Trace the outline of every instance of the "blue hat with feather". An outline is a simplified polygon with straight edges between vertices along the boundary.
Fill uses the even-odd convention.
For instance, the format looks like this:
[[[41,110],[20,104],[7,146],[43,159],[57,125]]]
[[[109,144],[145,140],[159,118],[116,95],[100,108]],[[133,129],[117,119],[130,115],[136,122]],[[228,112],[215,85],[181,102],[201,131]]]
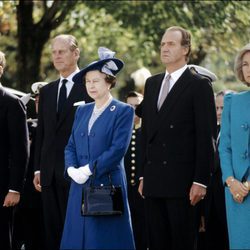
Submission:
[[[80,71],[74,78],[77,77],[83,78],[84,74],[85,76],[87,72],[91,71],[98,70],[101,72],[111,76],[116,76],[116,74],[120,72],[124,65],[123,61],[114,57],[115,53],[107,48],[103,47],[99,47],[98,50],[99,60],[91,63]]]

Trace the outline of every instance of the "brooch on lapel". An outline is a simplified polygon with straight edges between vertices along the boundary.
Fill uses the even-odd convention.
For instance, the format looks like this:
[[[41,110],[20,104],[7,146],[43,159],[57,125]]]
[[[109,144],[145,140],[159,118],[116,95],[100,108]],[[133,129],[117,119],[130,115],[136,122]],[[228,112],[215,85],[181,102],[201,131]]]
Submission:
[[[115,105],[114,105],[110,107],[110,111],[114,111],[116,107]]]

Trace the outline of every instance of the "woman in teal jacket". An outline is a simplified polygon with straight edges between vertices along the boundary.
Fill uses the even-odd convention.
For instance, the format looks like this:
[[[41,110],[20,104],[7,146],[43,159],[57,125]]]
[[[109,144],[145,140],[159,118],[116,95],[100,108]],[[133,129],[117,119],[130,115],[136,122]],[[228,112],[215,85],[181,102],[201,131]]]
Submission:
[[[229,94],[225,96],[224,103],[224,107],[222,117],[222,121],[220,142],[219,149],[222,172],[225,185],[225,190],[227,217],[230,249],[250,249],[250,197],[249,193],[250,181],[250,91],[246,91],[238,94]],[[239,53],[235,61],[235,71],[238,79],[250,87],[250,44],[247,44]]]
[[[81,77],[85,77],[85,82],[88,93],[95,101],[95,102],[80,106],[77,110],[71,136],[65,150],[65,154],[66,176],[71,178],[71,185],[69,195],[66,217],[61,245],[61,249],[66,250],[97,249],[134,250],[134,242],[127,197],[126,180],[123,159],[129,144],[132,131],[134,112],[132,107],[113,98],[110,93],[110,89],[114,86],[116,80],[115,74],[119,72],[123,65],[122,61],[113,57],[114,53],[106,48],[99,48],[99,52],[100,60],[89,65],[79,73]],[[124,214],[116,216],[96,216],[85,217],[81,216],[81,210],[82,192],[85,187],[90,185],[91,176],[94,171],[94,166],[96,166],[95,175],[95,185],[109,185],[109,175],[111,175],[113,185],[122,187],[124,207]]]

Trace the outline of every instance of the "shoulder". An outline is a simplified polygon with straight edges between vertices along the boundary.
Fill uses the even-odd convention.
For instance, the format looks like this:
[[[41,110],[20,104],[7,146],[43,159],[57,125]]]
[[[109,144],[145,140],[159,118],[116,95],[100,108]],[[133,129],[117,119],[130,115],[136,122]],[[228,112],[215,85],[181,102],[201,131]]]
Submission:
[[[19,103],[20,101],[20,99],[18,97],[11,93],[7,91],[2,88],[0,88],[0,95],[2,100],[6,103]]]
[[[44,86],[40,89],[40,93],[46,92],[50,90],[52,88],[59,83],[60,79],[57,79],[57,80],[49,82],[49,83]]]
[[[224,103],[226,99],[226,102],[240,103],[244,103],[245,102],[249,103],[250,97],[250,91],[242,91],[244,92],[236,93],[230,93],[226,95],[225,94]]]
[[[152,76],[151,76],[148,78],[147,78],[146,82],[152,82],[160,80],[162,80],[165,74],[166,73],[160,73],[156,74]]]
[[[116,107],[121,110],[133,110],[133,107],[130,105],[124,102],[122,102],[116,99],[113,99],[110,105],[111,105],[110,108],[111,109]]]
[[[21,100],[16,96],[10,93],[2,88],[0,88],[0,97],[1,95],[0,101],[1,105],[5,106],[9,111],[16,114],[19,113],[25,113],[26,108],[25,107]]]
[[[77,109],[77,113],[82,113],[88,110],[93,109],[94,105],[94,102],[90,103],[86,103],[78,106]]]

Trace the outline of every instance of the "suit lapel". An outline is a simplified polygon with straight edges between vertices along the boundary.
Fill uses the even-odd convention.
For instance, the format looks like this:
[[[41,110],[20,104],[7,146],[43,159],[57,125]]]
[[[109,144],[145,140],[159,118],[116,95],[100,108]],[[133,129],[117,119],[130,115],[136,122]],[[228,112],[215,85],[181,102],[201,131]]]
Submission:
[[[51,114],[51,123],[53,123],[55,125],[57,121],[57,98],[58,90],[59,80],[58,80],[53,83],[55,84],[51,84],[51,88],[50,91],[47,91],[46,95],[50,95],[50,97],[47,96],[46,98],[50,101],[49,106],[48,104]]]
[[[189,69],[186,69],[184,72],[174,85],[173,87],[167,96],[158,114],[157,118],[154,122],[154,127],[153,125],[151,130],[150,128],[151,134],[149,137],[151,139],[155,134],[158,131],[159,127],[165,124],[166,117],[169,115],[174,105],[178,100],[180,96],[183,92],[189,85],[189,81],[190,82],[192,78],[191,77],[192,75]],[[158,95],[157,95],[155,103],[157,109],[157,101]],[[159,95],[159,90],[158,93]]]

